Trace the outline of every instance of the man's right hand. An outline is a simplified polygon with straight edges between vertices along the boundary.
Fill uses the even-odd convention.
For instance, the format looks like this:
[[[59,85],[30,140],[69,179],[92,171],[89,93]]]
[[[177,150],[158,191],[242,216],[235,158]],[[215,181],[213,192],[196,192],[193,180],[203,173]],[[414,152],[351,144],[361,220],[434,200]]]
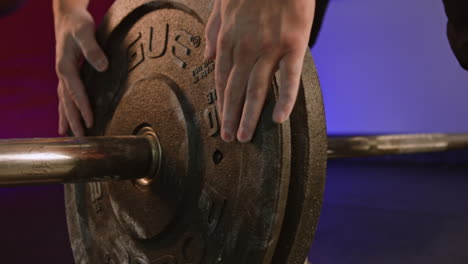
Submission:
[[[101,72],[106,71],[108,67],[108,61],[104,53],[97,43],[95,36],[95,25],[92,16],[87,10],[88,0],[54,0],[54,14],[56,45],[56,70],[59,82],[58,87],[59,109],[59,134],[64,135],[70,127],[75,136],[84,136],[84,128],[82,122],[83,118],[86,127],[90,128],[93,124],[93,115],[92,111],[85,88],[80,78],[79,71],[80,62],[83,57],[97,70]]]

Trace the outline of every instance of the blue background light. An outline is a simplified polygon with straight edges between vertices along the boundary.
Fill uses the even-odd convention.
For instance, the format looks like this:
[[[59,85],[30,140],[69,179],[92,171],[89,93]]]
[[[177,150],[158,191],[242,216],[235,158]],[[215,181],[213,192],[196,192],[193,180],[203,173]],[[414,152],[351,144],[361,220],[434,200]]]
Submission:
[[[328,128],[329,133],[377,133],[400,132],[451,132],[468,131],[468,72],[463,70],[459,65],[451,51],[445,33],[447,19],[441,1],[413,0],[394,0],[390,1],[376,0],[331,0],[318,41],[312,51],[317,65],[324,96]]]

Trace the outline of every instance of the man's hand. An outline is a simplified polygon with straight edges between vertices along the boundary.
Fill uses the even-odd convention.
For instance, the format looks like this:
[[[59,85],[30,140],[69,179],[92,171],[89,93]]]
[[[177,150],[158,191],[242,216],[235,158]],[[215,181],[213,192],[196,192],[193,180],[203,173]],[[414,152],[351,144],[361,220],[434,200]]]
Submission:
[[[279,97],[274,109],[273,120],[278,123],[286,121],[291,113],[295,103],[300,82],[304,58],[311,30],[315,9],[315,0],[215,0],[215,4],[206,29],[207,44],[205,54],[206,59],[215,59],[215,68],[216,89],[218,96],[218,108],[222,122],[221,138],[228,142],[233,141],[236,137],[241,142],[247,142],[251,140],[257,125],[274,72],[279,68],[280,74],[280,85]]]
[[[93,124],[93,115],[85,88],[80,78],[79,71],[80,62],[83,56],[97,71],[105,71],[108,66],[108,61],[104,53],[97,43],[95,37],[95,27],[93,19],[87,10],[88,0],[54,0],[54,15],[56,42],[56,70],[59,81],[58,87],[59,107],[59,134],[64,135],[70,127],[75,136],[84,136],[84,131],[81,119],[82,118],[89,129]]]

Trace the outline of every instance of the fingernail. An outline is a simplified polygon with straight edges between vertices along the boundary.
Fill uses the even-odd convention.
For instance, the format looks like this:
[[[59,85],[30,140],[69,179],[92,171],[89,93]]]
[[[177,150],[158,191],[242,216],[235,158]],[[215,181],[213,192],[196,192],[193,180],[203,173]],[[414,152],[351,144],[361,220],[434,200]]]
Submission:
[[[92,123],[90,121],[86,121],[86,126],[88,129],[92,127]]]
[[[98,70],[101,71],[105,71],[107,67],[107,60],[105,59],[100,59],[102,60],[98,61],[97,66]]]
[[[285,112],[280,112],[276,114],[274,118],[274,121],[278,123],[283,123],[287,117],[286,116]]]
[[[250,141],[251,139],[248,134],[246,129],[245,128],[241,128],[238,133],[238,140],[242,143],[246,143]]]
[[[231,135],[230,131],[228,131],[224,130],[222,134],[222,137],[225,142],[232,142],[233,140],[232,133]]]

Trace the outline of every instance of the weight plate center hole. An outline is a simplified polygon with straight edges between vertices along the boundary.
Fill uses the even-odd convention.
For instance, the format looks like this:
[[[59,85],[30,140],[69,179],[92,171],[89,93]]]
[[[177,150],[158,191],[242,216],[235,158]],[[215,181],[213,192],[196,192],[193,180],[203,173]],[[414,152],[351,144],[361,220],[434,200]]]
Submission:
[[[143,123],[134,130],[134,135],[145,136],[150,140],[152,158],[151,156],[152,161],[147,174],[145,177],[134,180],[135,186],[142,191],[141,187],[147,188],[156,180],[161,164],[161,157],[162,153],[160,144],[157,136],[155,132],[149,124]]]

